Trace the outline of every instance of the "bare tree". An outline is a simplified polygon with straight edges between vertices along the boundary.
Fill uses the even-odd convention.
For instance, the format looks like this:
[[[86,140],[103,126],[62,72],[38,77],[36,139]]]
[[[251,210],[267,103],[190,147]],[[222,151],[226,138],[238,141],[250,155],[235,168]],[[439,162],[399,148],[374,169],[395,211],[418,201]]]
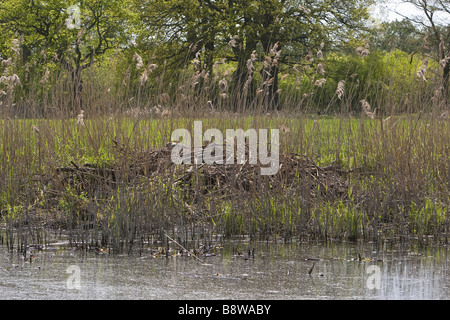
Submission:
[[[439,63],[443,70],[442,73],[443,80],[442,91],[446,102],[448,105],[450,66],[450,0],[402,0],[403,3],[409,3],[413,5],[423,13],[422,15],[410,16],[406,16],[398,12],[399,15],[409,20],[420,27],[424,31],[426,39],[430,43],[434,57]]]

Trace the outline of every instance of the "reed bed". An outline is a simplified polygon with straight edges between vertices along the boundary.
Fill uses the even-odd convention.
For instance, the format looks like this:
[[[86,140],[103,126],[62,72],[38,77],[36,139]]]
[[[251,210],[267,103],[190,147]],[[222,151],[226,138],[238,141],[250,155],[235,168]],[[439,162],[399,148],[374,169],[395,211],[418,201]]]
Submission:
[[[314,113],[316,103],[310,96],[297,93],[295,81],[287,82],[279,105],[275,106],[265,98],[269,89],[257,81],[260,92],[250,99],[243,91],[232,91],[227,72],[217,75],[204,90],[199,90],[195,81],[206,76],[188,66],[179,77],[178,89],[170,94],[164,90],[164,72],[151,84],[144,86],[148,79],[133,80],[131,75],[100,77],[105,72],[99,67],[86,70],[83,94],[83,109],[72,100],[70,82],[62,70],[56,70],[43,81],[38,70],[28,76],[28,90],[22,86],[12,87],[2,98],[2,114],[0,130],[0,217],[4,231],[0,240],[9,246],[26,252],[27,245],[45,243],[52,232],[68,238],[73,245],[83,248],[108,248],[112,252],[133,251],[158,242],[167,243],[169,237],[186,248],[192,240],[208,242],[220,237],[245,236],[264,240],[280,238],[286,241],[315,239],[326,240],[359,240],[374,241],[415,239],[421,242],[447,242],[449,233],[450,127],[447,105],[423,84],[407,93],[415,99],[402,102],[399,113],[382,91],[375,110],[362,97],[375,88],[354,92],[347,81],[337,83],[335,95],[326,108],[335,112],[321,115]],[[170,149],[167,145],[174,130],[180,128],[192,129],[194,120],[201,120],[205,129],[280,129],[280,170],[276,176],[259,176],[260,165],[174,165],[170,160]]]

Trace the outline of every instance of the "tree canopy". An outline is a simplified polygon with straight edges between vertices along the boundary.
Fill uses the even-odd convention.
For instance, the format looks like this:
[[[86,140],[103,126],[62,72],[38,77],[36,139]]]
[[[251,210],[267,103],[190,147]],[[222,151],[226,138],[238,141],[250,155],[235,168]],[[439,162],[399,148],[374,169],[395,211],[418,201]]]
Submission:
[[[20,55],[22,66],[35,60],[46,64],[49,56],[53,64],[65,72],[71,83],[72,104],[75,110],[82,110],[83,74],[111,58],[111,53],[119,53],[108,66],[111,75],[114,67],[120,69],[114,85],[117,89],[125,83],[127,95],[152,90],[158,97],[170,90],[177,91],[181,86],[173,85],[184,71],[194,73],[189,89],[214,103],[232,92],[229,105],[236,111],[243,105],[250,104],[259,96],[268,108],[279,108],[282,100],[280,92],[286,88],[300,84],[304,88],[322,90],[312,99],[335,100],[335,89],[340,80],[358,81],[383,72],[381,64],[390,60],[382,56],[394,50],[402,51],[393,54],[412,64],[413,57],[431,59],[442,66],[444,83],[443,91],[448,92],[450,26],[437,18],[441,14],[449,14],[449,0],[407,0],[423,10],[424,18],[409,17],[400,21],[382,22],[375,28],[369,23],[371,6],[378,0],[189,0],[185,1],[165,0],[81,0],[77,2],[70,0],[0,0],[0,42],[1,60]],[[148,77],[158,78],[160,85],[152,87]],[[290,73],[295,74],[295,80],[285,77]],[[399,69],[411,71],[413,65]],[[12,76],[12,68],[3,70]],[[366,74],[356,78],[357,72]],[[345,55],[356,55],[352,59]],[[149,64],[148,68],[141,68],[145,64]],[[328,110],[327,101],[324,108]]]
[[[188,52],[190,60],[201,50],[202,63],[210,72],[215,57],[222,57],[237,64],[233,79],[236,86],[244,87],[249,77],[249,61],[254,53],[260,58],[274,58],[275,53],[269,56],[275,45],[277,52],[281,52],[271,64],[266,74],[269,79],[273,78],[269,92],[270,100],[276,102],[277,82],[280,63],[292,63],[312,50],[319,51],[325,46],[330,49],[340,47],[356,38],[360,34],[367,30],[364,20],[369,18],[368,9],[370,2],[357,0],[323,1],[265,0],[261,1],[249,0],[232,1],[234,0],[206,1],[191,0],[184,2],[174,1],[136,0],[136,4],[140,9],[140,21],[142,21],[142,40],[173,48],[171,58],[175,61],[183,61]],[[194,45],[196,50],[190,50]]]
[[[133,16],[130,2],[126,0],[110,0],[80,1],[75,5],[69,0],[50,0],[46,1],[32,0],[1,0],[0,5],[2,9],[0,13],[0,22],[3,36],[16,34],[22,37],[21,45],[22,57],[25,62],[32,54],[50,55],[60,62],[62,66],[70,72],[74,84],[73,89],[74,100],[81,109],[81,97],[82,83],[81,72],[92,65],[96,57],[121,44],[127,45],[126,40],[132,36]],[[2,52],[7,48],[3,45]]]

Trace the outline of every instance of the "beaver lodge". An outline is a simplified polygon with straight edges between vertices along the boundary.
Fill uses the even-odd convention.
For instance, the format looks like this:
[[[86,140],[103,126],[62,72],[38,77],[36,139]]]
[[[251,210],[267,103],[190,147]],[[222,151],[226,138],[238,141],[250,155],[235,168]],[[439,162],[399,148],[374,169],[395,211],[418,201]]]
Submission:
[[[43,174],[38,180],[45,183],[48,195],[56,198],[61,192],[69,186],[74,189],[80,194],[85,193],[88,197],[97,196],[107,197],[115,193],[120,186],[129,186],[143,191],[154,183],[161,183],[172,188],[181,190],[185,201],[191,204],[195,199],[196,195],[212,195],[223,198],[241,197],[259,193],[301,190],[311,198],[319,196],[328,199],[345,198],[348,194],[348,184],[347,177],[350,172],[342,169],[335,165],[320,167],[304,156],[296,154],[281,154],[279,161],[279,172],[274,175],[261,175],[259,169],[260,165],[245,164],[184,164],[176,165],[171,160],[172,147],[169,143],[165,148],[134,152],[127,151],[123,148],[118,146],[119,156],[115,162],[102,167],[87,163],[83,164],[77,164],[71,161],[71,166],[56,168],[54,172]],[[152,192],[151,187],[147,191]]]

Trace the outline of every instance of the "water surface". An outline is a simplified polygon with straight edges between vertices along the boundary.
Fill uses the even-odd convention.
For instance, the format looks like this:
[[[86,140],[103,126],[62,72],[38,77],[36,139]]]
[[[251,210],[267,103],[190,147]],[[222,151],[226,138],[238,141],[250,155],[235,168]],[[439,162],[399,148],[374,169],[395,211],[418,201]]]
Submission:
[[[31,262],[15,252],[9,252],[4,246],[0,247],[0,291],[2,299],[214,299],[435,299],[448,299],[450,282],[447,264],[449,260],[446,247],[419,248],[387,244],[381,246],[341,243],[273,244],[232,242],[224,246],[215,248],[210,256],[201,256],[197,259],[191,256],[159,255],[151,251],[129,255],[115,255],[102,252],[82,252],[62,246],[50,246],[42,250],[29,249],[34,257]],[[254,256],[248,253],[254,248]]]

